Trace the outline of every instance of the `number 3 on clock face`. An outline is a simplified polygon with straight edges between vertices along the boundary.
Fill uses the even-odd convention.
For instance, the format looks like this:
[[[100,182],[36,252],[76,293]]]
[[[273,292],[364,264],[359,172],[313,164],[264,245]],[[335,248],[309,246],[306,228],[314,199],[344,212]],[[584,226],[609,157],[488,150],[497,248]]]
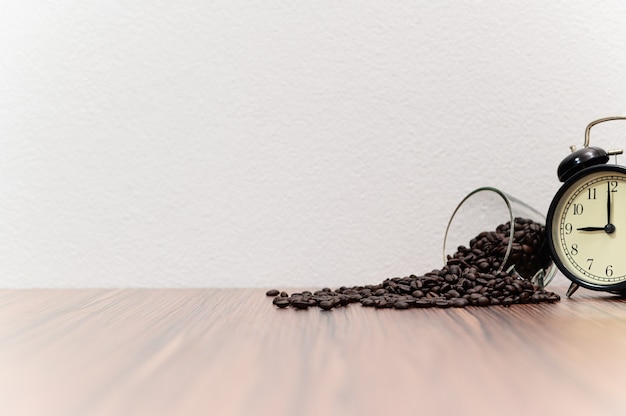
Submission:
[[[569,279],[582,286],[593,289],[610,290],[623,290],[626,286],[626,168],[614,165],[601,165],[585,169],[568,180],[557,193],[549,209],[547,219],[548,242],[553,259],[559,268]]]

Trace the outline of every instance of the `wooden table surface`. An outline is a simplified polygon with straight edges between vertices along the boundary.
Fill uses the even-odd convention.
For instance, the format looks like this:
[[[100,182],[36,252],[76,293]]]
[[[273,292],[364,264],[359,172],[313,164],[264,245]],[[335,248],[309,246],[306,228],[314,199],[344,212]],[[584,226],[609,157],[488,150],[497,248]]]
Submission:
[[[199,289],[43,290],[0,290],[0,415],[335,415],[472,414],[481,415],[540,414],[626,414],[626,301],[581,289],[573,297],[554,304],[456,309],[375,310],[355,304],[331,311],[276,309],[262,289]],[[549,287],[563,296],[566,287]]]

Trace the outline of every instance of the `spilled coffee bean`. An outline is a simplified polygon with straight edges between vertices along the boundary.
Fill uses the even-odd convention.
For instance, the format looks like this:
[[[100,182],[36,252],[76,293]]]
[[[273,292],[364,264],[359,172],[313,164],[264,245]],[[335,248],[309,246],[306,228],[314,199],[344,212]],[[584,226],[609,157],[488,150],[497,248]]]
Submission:
[[[307,291],[289,294],[275,289],[268,290],[265,295],[274,297],[273,304],[280,308],[306,309],[316,306],[326,311],[358,302],[364,307],[404,309],[415,308],[462,308],[470,306],[484,307],[500,305],[507,307],[514,304],[543,303],[553,303],[560,300],[560,296],[532,283],[530,279],[540,270],[546,267],[549,262],[545,244],[545,226],[527,219],[516,218],[513,225],[513,242],[511,246],[510,261],[516,268],[509,271],[498,271],[510,240],[511,224],[507,223],[498,226],[495,231],[483,232],[470,241],[469,247],[459,246],[456,253],[447,256],[447,262],[443,267],[421,275],[389,278],[378,284],[348,287],[343,286],[334,290],[327,288],[313,292]]]

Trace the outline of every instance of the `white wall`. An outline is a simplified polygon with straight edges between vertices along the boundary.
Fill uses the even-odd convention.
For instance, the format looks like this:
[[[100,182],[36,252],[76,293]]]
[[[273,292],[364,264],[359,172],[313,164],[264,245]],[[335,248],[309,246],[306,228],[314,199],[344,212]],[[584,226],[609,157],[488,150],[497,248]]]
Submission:
[[[483,185],[497,186],[545,212],[559,184],[555,169],[572,144],[582,145],[585,125],[595,118],[626,113],[626,1],[536,1],[282,1],[32,1],[3,0],[0,9],[0,287],[117,286],[335,286],[381,282],[385,277],[422,273],[441,266],[441,246],[447,220],[458,201],[470,190]],[[606,147],[626,147],[626,123],[595,127],[591,143]]]

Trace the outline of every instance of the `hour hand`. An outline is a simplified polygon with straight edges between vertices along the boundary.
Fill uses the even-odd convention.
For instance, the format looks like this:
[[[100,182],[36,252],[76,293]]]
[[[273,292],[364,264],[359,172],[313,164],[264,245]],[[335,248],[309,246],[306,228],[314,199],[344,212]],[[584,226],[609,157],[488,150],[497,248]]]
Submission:
[[[579,231],[605,231],[605,227],[581,227],[576,229]]]

